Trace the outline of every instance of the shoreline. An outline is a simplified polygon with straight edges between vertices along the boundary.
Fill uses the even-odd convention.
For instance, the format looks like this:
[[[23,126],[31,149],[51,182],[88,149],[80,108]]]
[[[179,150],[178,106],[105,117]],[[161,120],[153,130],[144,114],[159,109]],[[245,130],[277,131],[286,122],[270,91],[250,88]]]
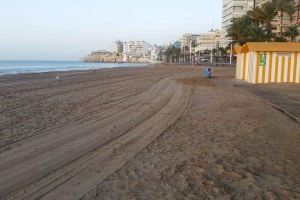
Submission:
[[[94,62],[74,61],[0,61],[0,76],[11,75],[26,74],[30,74],[47,73],[52,72],[56,73],[73,71],[100,70],[101,69],[122,68],[139,67],[144,67],[153,64],[139,63],[102,63]],[[14,69],[21,72],[1,72],[2,71],[9,71],[14,70]],[[27,66],[25,67],[21,66],[23,65]],[[2,65],[1,67],[1,62],[2,62],[3,67]],[[8,64],[3,64],[3,63],[7,63]],[[60,63],[62,63],[61,67]],[[98,65],[100,66],[95,66]],[[46,69],[41,69],[44,68]],[[53,68],[55,69],[50,69]],[[24,72],[27,71],[29,72]]]
[[[30,76],[47,75],[51,75],[53,74],[54,76],[62,74],[68,74],[85,73],[90,73],[95,71],[97,72],[107,70],[111,70],[115,69],[117,70],[126,69],[130,69],[148,67],[154,67],[154,65],[150,65],[146,66],[139,66],[129,67],[131,66],[125,67],[114,67],[108,68],[90,69],[76,70],[58,71],[54,71],[36,72],[23,73],[9,74],[0,74],[0,81],[2,77],[3,78],[11,78],[15,76]]]
[[[105,68],[91,69],[74,70],[60,71],[55,71],[35,72],[24,73],[10,74],[0,74],[0,81],[2,77],[3,78],[12,78],[15,76],[25,77],[26,76],[40,76],[45,75],[45,76],[49,75],[53,75],[56,76],[62,74],[62,75],[67,74],[89,73],[94,72],[98,72],[108,70],[112,70],[117,69],[115,70],[130,69],[158,67],[177,67],[179,66],[192,69],[198,69],[203,67],[206,65],[193,65],[195,66],[188,64],[180,64],[173,63],[175,64],[150,64],[142,66],[136,66],[116,67]],[[225,68],[227,67],[226,65]]]

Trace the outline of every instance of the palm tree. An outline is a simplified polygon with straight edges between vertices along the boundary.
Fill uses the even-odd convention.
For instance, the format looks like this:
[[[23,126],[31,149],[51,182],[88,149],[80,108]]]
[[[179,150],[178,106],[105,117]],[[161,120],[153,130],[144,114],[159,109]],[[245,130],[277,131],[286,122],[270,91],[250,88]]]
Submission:
[[[277,14],[276,5],[274,1],[267,1],[267,2],[263,4],[260,8],[257,7],[253,9],[252,15],[252,19],[258,23],[262,23],[268,32],[269,35],[272,31],[272,22]]]
[[[270,34],[265,30],[257,23],[252,20],[251,16],[247,15],[244,16],[236,19],[235,19],[231,25],[229,27],[227,31],[228,32],[228,36],[233,40],[233,43],[238,43],[236,44],[242,45],[246,43],[246,42],[257,41],[255,42],[264,41],[270,41],[271,39]]]
[[[166,50],[164,54],[167,57],[167,61],[171,63],[176,62],[178,62],[180,55],[181,49],[178,47],[174,45],[170,45],[172,46],[169,46]]]
[[[291,3],[287,5],[286,9],[285,13],[286,11],[286,13],[289,17],[290,21],[290,25],[294,24],[293,23],[293,18],[296,11],[297,11],[295,7],[292,3]]]
[[[181,49],[177,47],[174,46],[173,48],[173,52],[176,62],[179,62],[181,51]]]
[[[283,34],[283,21],[284,13],[287,13],[287,9],[288,11],[292,5],[293,6],[292,2],[290,1],[292,0],[277,0],[273,1],[276,2],[277,12],[279,13],[280,21],[280,35],[282,38]]]
[[[294,42],[297,36],[299,36],[299,34],[300,34],[298,30],[298,26],[296,25],[291,25],[291,27],[290,25],[284,35],[287,37],[289,37],[291,42]]]

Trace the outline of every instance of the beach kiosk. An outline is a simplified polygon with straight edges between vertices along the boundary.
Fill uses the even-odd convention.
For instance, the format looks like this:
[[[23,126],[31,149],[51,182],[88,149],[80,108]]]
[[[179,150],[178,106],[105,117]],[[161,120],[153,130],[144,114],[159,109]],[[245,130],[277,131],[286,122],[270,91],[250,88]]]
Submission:
[[[256,84],[267,83],[300,83],[300,43],[276,42],[249,42],[242,46],[235,46],[234,52],[237,56],[236,73],[236,78],[240,80],[244,80],[250,83]]]

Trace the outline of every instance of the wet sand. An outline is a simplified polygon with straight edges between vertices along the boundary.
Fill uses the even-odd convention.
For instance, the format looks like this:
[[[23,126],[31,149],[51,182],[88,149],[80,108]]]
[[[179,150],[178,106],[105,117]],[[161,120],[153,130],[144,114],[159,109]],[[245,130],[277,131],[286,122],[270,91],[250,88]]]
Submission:
[[[60,73],[60,79],[56,80],[57,73],[48,73],[6,76],[0,78],[0,114],[0,197],[4,199],[172,199],[300,199],[299,179],[300,163],[300,125],[283,113],[277,110],[251,92],[235,86],[234,68],[218,68],[213,71],[215,78],[208,80],[201,78],[202,69],[177,66],[157,66],[153,67],[99,70],[94,72],[89,71]]]

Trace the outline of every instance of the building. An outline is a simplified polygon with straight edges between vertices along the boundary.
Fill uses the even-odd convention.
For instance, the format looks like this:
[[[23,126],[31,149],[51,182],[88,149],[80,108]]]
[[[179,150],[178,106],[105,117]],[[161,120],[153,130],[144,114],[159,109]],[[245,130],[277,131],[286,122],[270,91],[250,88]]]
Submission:
[[[185,62],[191,62],[193,55],[194,53],[195,55],[195,49],[197,37],[201,36],[199,35],[201,34],[184,34],[179,40],[179,45],[182,53],[183,59],[182,61]]]
[[[297,10],[297,23],[300,27],[300,0],[298,1]]]
[[[162,48],[156,45],[153,45],[151,48],[150,53],[151,51],[151,56],[150,58],[151,62],[155,62],[153,63],[157,62],[162,61]]]
[[[271,42],[267,43],[259,42],[251,42],[241,46],[237,46],[234,48],[237,55],[236,78],[240,80],[244,80],[248,82],[256,84],[261,83],[300,83],[300,43]]]
[[[282,26],[283,30],[283,33],[289,27],[287,26],[294,25],[300,25],[300,4],[300,0],[292,0],[292,3],[293,1],[295,8],[296,6],[296,11],[293,17],[293,18],[291,23],[290,17],[286,14],[283,15],[283,18],[282,25],[281,24],[281,20],[279,16],[279,12],[278,14],[273,21],[272,25],[274,26],[273,33],[279,35],[281,31],[281,26]],[[268,1],[271,1],[269,0],[256,0],[256,6],[259,7],[261,6]],[[299,27],[299,32],[300,30],[300,26]],[[300,37],[298,38],[299,40],[300,38]]]
[[[298,0],[297,9],[297,23],[300,27],[300,0]]]
[[[113,43],[111,48],[111,52],[114,53],[123,53],[123,42],[119,40],[114,42]]]
[[[221,31],[218,29],[214,29],[216,30],[212,30],[207,33],[200,34],[196,39],[196,46],[195,51],[197,52],[201,52],[207,50],[211,50],[219,47],[219,45],[221,37]]]
[[[121,54],[117,53],[108,52],[104,50],[100,50],[98,51],[94,51],[89,54],[90,55],[85,56],[84,61],[87,62],[94,62],[111,63],[117,63],[122,62],[123,57],[122,56]]]
[[[150,52],[151,44],[145,41],[130,41],[128,42],[124,42],[123,45],[123,53],[128,55],[131,56],[144,56],[149,54]]]
[[[195,42],[197,38],[198,37],[201,35],[197,34],[185,34],[181,37],[180,37],[179,41],[180,45],[180,48],[183,49],[185,47],[190,47],[191,45],[191,43]]]
[[[255,7],[260,7],[260,6],[270,0],[256,0],[255,3]]]
[[[227,47],[230,42],[230,38],[227,37],[227,30],[228,28],[232,23],[234,19],[239,18],[246,14],[249,11],[253,9],[254,4],[254,0],[223,0],[222,17],[222,28],[220,44],[221,47]]]

